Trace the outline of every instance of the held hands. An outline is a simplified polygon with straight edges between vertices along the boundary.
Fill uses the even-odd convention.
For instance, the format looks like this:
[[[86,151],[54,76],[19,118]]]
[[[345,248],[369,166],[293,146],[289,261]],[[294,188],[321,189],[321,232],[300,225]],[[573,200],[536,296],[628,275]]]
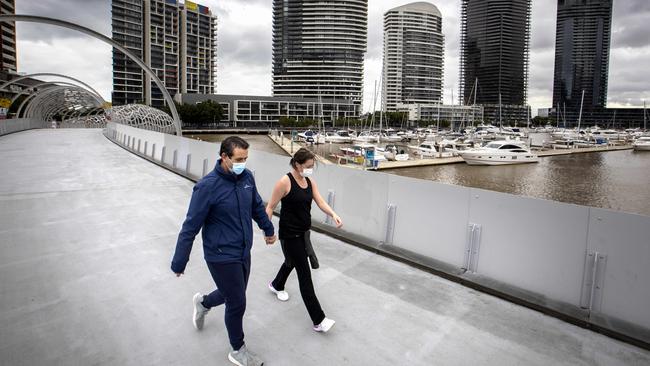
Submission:
[[[267,237],[264,238],[267,245],[272,245],[274,244],[276,240],[276,236],[274,234],[273,236]]]
[[[332,217],[337,228],[341,228],[343,224],[343,223],[340,217],[335,213],[332,216]]]

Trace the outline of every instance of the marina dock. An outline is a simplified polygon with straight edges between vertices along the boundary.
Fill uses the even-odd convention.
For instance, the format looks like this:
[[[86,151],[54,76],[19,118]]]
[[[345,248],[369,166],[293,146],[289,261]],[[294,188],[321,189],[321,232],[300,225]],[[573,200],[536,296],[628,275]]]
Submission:
[[[304,146],[299,143],[292,140],[290,136],[285,136],[281,133],[278,135],[274,135],[270,134],[269,136],[270,140],[274,142],[278,146],[289,156],[291,156],[299,149]],[[325,158],[315,153],[317,159],[319,163],[332,164],[332,162]]]
[[[459,156],[454,157],[438,158],[415,158],[404,161],[381,161],[376,168],[367,168],[374,170],[382,170],[441,165],[462,163],[465,161]],[[534,150],[532,151],[540,157],[544,157],[575,154],[586,153],[614,151],[629,150],[633,149],[631,144],[623,145],[612,145],[597,147],[582,147],[566,149],[544,149]],[[290,156],[304,145],[298,142],[292,141],[290,137],[279,135],[277,136],[269,135],[270,140],[274,142]],[[332,153],[332,158],[338,158],[339,164],[340,165],[356,169],[363,169],[362,165],[348,162],[341,156]],[[323,156],[317,155],[318,161],[327,164],[335,164]]]
[[[463,163],[464,161],[461,157],[457,156],[456,157],[444,158],[436,158],[412,159],[405,161],[384,161],[380,162],[376,170],[396,169],[403,168],[423,166],[443,165],[448,164]],[[621,145],[617,146],[593,147],[565,149],[550,149],[534,151],[533,152],[540,157],[576,154],[585,153],[628,150],[632,149],[631,145]]]

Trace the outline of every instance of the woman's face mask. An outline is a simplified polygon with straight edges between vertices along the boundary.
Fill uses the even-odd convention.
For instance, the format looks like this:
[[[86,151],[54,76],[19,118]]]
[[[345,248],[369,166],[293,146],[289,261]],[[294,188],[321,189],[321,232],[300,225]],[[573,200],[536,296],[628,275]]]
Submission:
[[[312,175],[313,173],[313,168],[304,168],[302,172],[299,174],[304,177],[308,177]]]
[[[306,165],[302,165],[302,170],[299,174],[303,177],[308,177],[312,175],[313,173],[313,167],[314,165],[313,160],[309,160],[304,164]]]

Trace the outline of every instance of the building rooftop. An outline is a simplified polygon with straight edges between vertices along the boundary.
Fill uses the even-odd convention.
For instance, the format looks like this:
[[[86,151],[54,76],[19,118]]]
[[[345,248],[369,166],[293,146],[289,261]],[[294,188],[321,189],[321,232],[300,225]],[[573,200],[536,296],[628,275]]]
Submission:
[[[192,296],[197,291],[207,292],[215,287],[203,261],[200,237],[197,241],[184,277],[176,278],[168,268],[194,183],[132,154],[107,140],[99,130],[72,129],[68,130],[33,130],[0,137],[0,172],[0,204],[0,360],[7,365],[156,365],[225,364],[229,346],[223,320],[223,308],[216,308],[207,316],[204,331],[196,332],[191,324]],[[291,275],[286,288],[292,297],[287,303],[278,302],[266,287],[283,261],[279,245],[265,246],[260,232],[256,229],[252,269],[248,290],[248,303],[244,326],[248,346],[266,359],[266,365],[521,365],[650,365],[650,352],[474,290],[318,233],[311,235],[322,267],[313,273],[316,292],[327,315],[338,322],[328,334],[315,334],[299,294],[296,275]]]
[[[396,7],[389,10],[386,12],[414,11],[419,12],[423,12],[428,13],[442,17],[441,13],[437,7],[433,4],[428,2],[415,2]]]

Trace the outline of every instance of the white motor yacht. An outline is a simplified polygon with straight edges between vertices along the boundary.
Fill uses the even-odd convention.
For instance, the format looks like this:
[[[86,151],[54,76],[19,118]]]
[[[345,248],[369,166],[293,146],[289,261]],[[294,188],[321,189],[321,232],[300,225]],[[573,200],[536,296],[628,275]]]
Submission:
[[[347,143],[351,142],[351,138],[348,136],[341,136],[339,133],[335,132],[326,132],[324,138],[325,142],[328,143]]]
[[[389,144],[382,148],[377,148],[377,151],[383,154],[386,159],[390,161],[405,161],[409,159],[409,155],[407,152],[407,147],[393,144]]]
[[[650,151],[650,136],[642,136],[638,138],[633,142],[633,149],[636,151]]]
[[[468,165],[502,165],[538,162],[538,156],[534,154],[520,141],[502,140],[490,142],[484,147],[457,152],[465,161]]]
[[[407,146],[412,150],[413,154],[421,157],[422,158],[427,157],[431,158],[444,157],[452,157],[454,153],[452,152],[441,152],[436,149],[435,142],[431,141],[426,141],[417,146]]]
[[[361,143],[359,144],[377,142],[378,139],[376,135],[372,133],[367,131],[364,131],[360,133],[359,132],[358,136],[354,137],[353,140],[354,143]]]
[[[322,144],[326,143],[326,137],[324,133],[317,133],[314,137],[314,143],[317,144]]]
[[[312,143],[315,141],[314,136],[315,138],[315,134],[314,132],[310,130],[306,130],[306,131],[297,134],[297,136],[298,140],[304,142],[308,143]]]
[[[380,135],[381,141],[390,142],[401,142],[402,140],[402,136],[395,134],[391,134],[381,133]]]
[[[371,144],[359,143],[360,144],[355,144],[350,147],[341,147],[340,149],[344,156],[348,158],[352,158],[356,162],[364,161],[363,160],[366,156],[366,152],[369,150],[373,150],[373,160],[382,161],[387,161],[386,157],[382,153],[377,153],[377,149],[375,145]]]

